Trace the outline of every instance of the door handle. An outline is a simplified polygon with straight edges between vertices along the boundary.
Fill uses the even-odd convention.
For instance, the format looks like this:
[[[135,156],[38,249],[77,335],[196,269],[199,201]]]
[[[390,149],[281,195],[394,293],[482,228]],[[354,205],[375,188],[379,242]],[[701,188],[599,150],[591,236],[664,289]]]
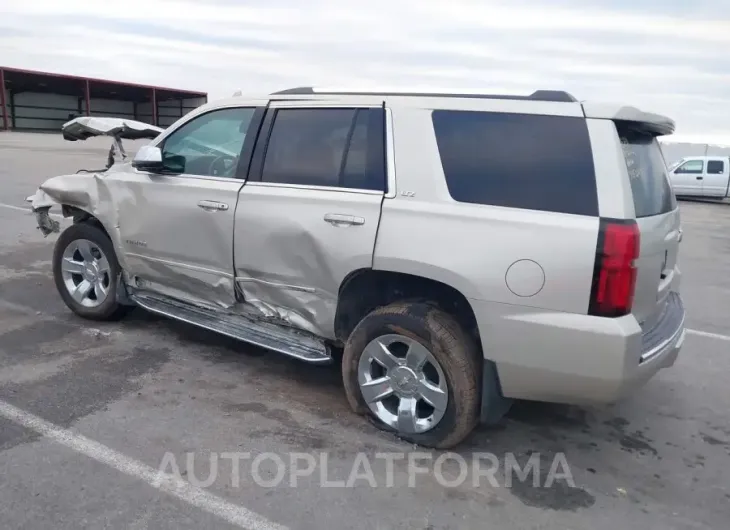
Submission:
[[[338,214],[329,213],[324,216],[324,221],[328,222],[334,226],[349,225],[362,225],[366,222],[364,218],[350,215]]]
[[[229,208],[228,204],[220,202],[207,200],[202,200],[197,203],[197,206],[207,211],[225,211]]]
[[[696,180],[703,180],[703,177],[702,176],[698,176],[697,175]]]

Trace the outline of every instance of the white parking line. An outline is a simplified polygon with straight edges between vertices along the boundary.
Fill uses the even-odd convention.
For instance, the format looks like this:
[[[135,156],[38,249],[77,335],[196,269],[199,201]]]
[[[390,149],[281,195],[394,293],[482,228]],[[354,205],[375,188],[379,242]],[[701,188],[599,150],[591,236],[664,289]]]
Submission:
[[[30,214],[33,213],[31,209],[26,207],[21,207],[13,205],[2,203],[0,203],[0,207],[2,207],[8,209],[19,211],[26,212]],[[51,213],[50,216],[60,218],[64,218],[62,214]]]
[[[711,338],[726,341],[730,341],[730,336],[714,333],[697,330],[691,329],[686,329],[687,333],[705,337],[707,338]]]
[[[277,524],[256,513],[236,504],[231,503],[168,473],[163,473],[143,463],[128,457],[100,443],[57,426],[1,400],[0,403],[0,415],[66,447],[159,489],[191,505],[201,509],[243,529],[256,530],[288,530],[288,527]]]

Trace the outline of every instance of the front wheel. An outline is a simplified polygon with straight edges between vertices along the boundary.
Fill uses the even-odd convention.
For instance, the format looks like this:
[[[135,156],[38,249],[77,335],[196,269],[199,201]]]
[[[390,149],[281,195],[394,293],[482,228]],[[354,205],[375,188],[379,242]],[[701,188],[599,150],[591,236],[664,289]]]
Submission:
[[[344,385],[349,403],[356,412],[370,415],[380,428],[393,432],[399,437],[423,446],[444,449],[452,447],[462,441],[478,423],[480,406],[480,357],[475,343],[453,317],[433,306],[422,303],[398,303],[377,309],[365,317],[353,331],[345,346],[342,366]]]
[[[67,228],[59,237],[54,248],[53,261],[53,271],[55,284],[64,302],[75,313],[90,320],[114,320],[124,315],[130,309],[118,303],[117,298],[118,281],[121,271],[111,241],[102,230],[89,224],[77,223]]]

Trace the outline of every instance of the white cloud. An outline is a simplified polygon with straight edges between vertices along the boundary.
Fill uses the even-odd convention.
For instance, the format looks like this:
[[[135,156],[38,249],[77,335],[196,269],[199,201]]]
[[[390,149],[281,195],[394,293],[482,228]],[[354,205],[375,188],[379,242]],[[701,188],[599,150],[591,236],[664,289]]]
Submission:
[[[709,139],[730,136],[730,61],[725,52],[730,45],[730,15],[725,0],[704,0],[696,11],[713,15],[694,15],[675,0],[667,0],[659,13],[632,7],[612,7],[618,0],[560,1],[558,5],[537,0],[450,0],[371,0],[362,3],[351,0],[271,0],[266,4],[244,0],[127,0],[120,5],[90,0],[35,0],[23,3],[15,0],[0,0],[0,62],[10,66],[209,91],[212,97],[226,96],[240,87],[252,93],[302,85],[373,85],[530,90],[540,88],[566,89],[581,99],[611,99],[645,107],[674,117],[680,135]]]

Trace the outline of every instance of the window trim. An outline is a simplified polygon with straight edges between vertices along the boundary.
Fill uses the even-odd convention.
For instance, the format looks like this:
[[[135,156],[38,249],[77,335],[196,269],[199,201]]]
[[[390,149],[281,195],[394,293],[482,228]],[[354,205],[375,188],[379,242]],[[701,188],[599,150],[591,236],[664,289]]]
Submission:
[[[694,159],[696,160],[687,160],[683,162],[673,170],[673,174],[686,175],[699,175],[704,174],[705,170],[705,160],[700,160]],[[679,171],[681,168],[690,163],[693,163],[698,161],[701,165],[699,171]]]
[[[342,159],[340,163],[340,167],[338,171],[338,187],[345,187],[341,186],[345,173],[345,171],[350,153],[351,143],[362,108],[356,108],[354,111],[354,115],[347,134],[345,141]],[[368,125],[366,122],[366,143],[367,141]],[[365,146],[368,150],[366,154],[369,154],[369,146]],[[367,156],[366,158],[366,167],[367,165]]]
[[[395,198],[397,191],[396,166],[395,157],[394,130],[392,108],[386,107],[384,102],[383,107],[385,112],[384,127],[383,131],[385,144],[384,150],[386,162],[386,182],[387,188],[384,195],[385,198]]]
[[[164,152],[164,146],[168,139],[184,127],[198,119],[211,113],[234,109],[253,109],[254,112],[249,123],[245,138],[238,156],[239,156],[238,164],[236,168],[235,176],[230,177],[203,175],[195,175],[187,173],[166,173],[163,175],[167,177],[186,178],[191,178],[223,182],[239,181],[244,183],[245,179],[245,175],[241,175],[243,170],[247,172],[250,165],[256,138],[258,134],[266,107],[254,105],[230,105],[215,108],[196,114],[180,124],[172,130],[165,131],[166,134],[151,144],[153,146],[159,148],[161,152]],[[256,132],[251,139],[250,137],[254,124]]]
[[[588,122],[584,117],[551,113],[547,114],[495,110],[440,108],[430,109],[430,121],[444,183],[448,197],[456,204],[473,206],[483,208],[499,208],[551,215],[567,215],[588,218],[597,218],[600,213],[599,178],[593,148],[593,142]],[[559,120],[570,120],[576,123],[580,123],[582,128],[580,132],[584,137],[590,164],[586,163],[590,166],[592,183],[590,190],[586,189],[590,194],[590,211],[568,211],[561,209],[529,206],[525,204],[507,204],[496,201],[485,201],[464,200],[457,198],[451,186],[447,164],[448,154],[444,152],[440,141],[437,121],[440,115],[450,114],[468,114],[484,116],[506,116],[538,119],[549,118]]]
[[[352,193],[383,196],[383,191],[374,190],[359,188],[350,188],[327,186],[307,185],[283,183],[256,181],[248,181],[246,186],[278,188],[287,188],[307,190],[315,190],[337,192],[348,193]]]
[[[387,147],[388,138],[387,129],[388,121],[386,109],[383,103],[379,104],[356,104],[352,103],[344,104],[313,105],[308,102],[298,105],[272,105],[281,101],[272,100],[266,111],[254,150],[248,177],[246,184],[261,187],[270,187],[327,191],[373,195],[388,196],[391,189],[389,151]],[[386,148],[384,152],[385,190],[374,190],[363,188],[350,188],[335,186],[309,185],[284,183],[266,182],[262,180],[264,166],[276,117],[279,111],[284,110],[303,110],[352,109],[355,113],[345,147],[349,151],[349,142],[360,110],[375,110],[380,109],[384,114],[384,130],[382,131]],[[343,161],[347,159],[344,155]]]

